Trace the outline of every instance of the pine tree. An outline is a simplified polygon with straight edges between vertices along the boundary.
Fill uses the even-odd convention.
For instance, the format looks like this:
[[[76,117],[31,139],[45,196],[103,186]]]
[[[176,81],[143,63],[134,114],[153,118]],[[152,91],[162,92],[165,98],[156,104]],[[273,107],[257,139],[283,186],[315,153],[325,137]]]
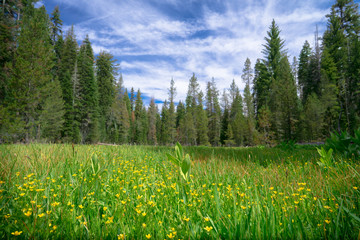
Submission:
[[[337,0],[331,9],[331,13],[327,15],[328,21],[328,28],[324,35],[323,39],[324,47],[333,59],[340,77],[337,79],[338,97],[340,108],[338,120],[338,131],[345,129],[351,132],[358,127],[360,123],[359,114],[359,90],[359,64],[359,51],[360,17],[358,4],[351,0]]]
[[[234,140],[234,136],[232,128],[232,126],[229,122],[227,129],[227,131],[225,135],[226,135],[226,140],[224,140],[224,145],[229,147],[237,145],[236,144]]]
[[[127,89],[125,89],[123,97],[124,98],[124,102],[125,102],[128,113],[131,114],[132,110],[131,107],[131,103],[128,93]]]
[[[251,67],[251,62],[249,58],[247,58],[244,64],[243,72],[242,77],[243,81],[246,85],[250,85],[253,78],[253,69]]]
[[[165,145],[169,143],[169,124],[168,126],[169,119],[169,112],[168,103],[166,99],[165,102],[163,104],[161,111],[161,124],[160,133],[161,131],[160,137],[161,135],[160,140],[161,144]]]
[[[133,111],[134,111],[135,107],[135,92],[133,87],[131,88],[130,97],[130,106],[131,106],[130,110]]]
[[[230,112],[229,121],[228,119],[228,124],[231,125],[231,131],[233,140],[236,145],[242,145],[243,143],[245,132],[245,118],[243,114],[243,103],[241,95],[239,91],[237,92],[236,93],[235,98],[231,105]],[[231,139],[229,137],[231,136],[227,135],[227,140]]]
[[[206,113],[203,106],[203,93],[200,91],[198,95],[198,104],[196,113],[197,117],[197,126],[196,124],[197,132],[197,141],[198,145],[209,145],[208,136],[208,119]]]
[[[101,137],[101,141],[106,141],[107,137],[109,133],[109,129],[106,128],[106,123],[109,118],[109,113],[115,94],[115,78],[117,67],[115,66],[113,57],[110,53],[104,52],[100,52],[96,60],[96,76],[98,88],[99,96],[100,130]]]
[[[49,141],[53,142],[57,142],[61,140],[61,133],[63,126],[64,120],[63,115],[64,117],[64,105],[61,93],[61,87],[59,82],[56,78],[54,81],[48,83],[46,87],[47,89],[52,90],[45,93],[44,97],[45,99],[44,103],[43,110],[40,116],[41,137]]]
[[[169,93],[169,105],[167,123],[169,131],[169,142],[167,142],[171,144],[175,143],[176,133],[176,121],[175,106],[174,99],[176,95],[176,91],[175,84],[174,80],[172,79],[170,83],[170,88],[168,89]]]
[[[81,45],[78,60],[79,84],[79,103],[80,125],[80,130],[82,137],[82,142],[89,143],[93,143],[99,140],[99,110],[98,89],[95,78],[94,69],[94,61],[95,63],[93,52],[89,38],[87,36]]]
[[[329,54],[336,66],[338,74],[336,85],[338,89],[338,99],[340,108],[337,126],[337,130],[340,131],[344,129],[348,130],[352,129],[350,118],[351,107],[352,91],[349,87],[351,85],[351,79],[348,74],[349,70],[349,59],[351,59],[350,51],[352,43],[352,36],[357,36],[355,42],[358,41],[359,25],[359,19],[358,6],[351,0],[337,0],[331,9],[331,13],[327,15],[328,21],[328,27],[324,34],[323,39],[324,50]]]
[[[156,105],[155,104],[155,99],[153,98],[151,98],[150,105],[148,111],[149,126],[148,139],[148,143],[152,145],[157,145],[156,123],[157,109]]]
[[[269,72],[266,66],[259,58],[256,63],[255,68],[253,88],[253,94],[256,117],[258,117],[259,110],[264,106],[268,104],[269,100],[269,94],[271,81],[271,77]]]
[[[283,51],[285,41],[280,38],[280,32],[281,32],[274,19],[273,20],[270,27],[268,32],[267,33],[268,37],[265,37],[266,44],[263,45],[264,49],[262,52],[264,55],[265,59],[265,63],[272,78],[275,79],[277,78],[277,67],[278,67],[282,57],[285,53],[284,49]]]
[[[235,99],[239,93],[240,91],[237,85],[236,84],[234,78],[230,86],[229,90],[230,104],[232,104],[235,100]]]
[[[9,69],[11,64],[13,63],[15,51],[17,46],[17,39],[20,22],[19,21],[22,14],[23,9],[27,4],[31,4],[31,1],[25,4],[21,4],[17,1],[3,1],[0,16],[0,81],[0,109],[5,109],[11,97],[10,94],[11,89],[9,89],[11,82]],[[4,121],[6,121],[4,114]],[[1,121],[0,126],[1,128]]]
[[[251,67],[251,62],[249,58],[247,58],[244,65],[243,73],[242,78],[246,85],[245,84],[244,95],[244,108],[245,122],[246,128],[244,132],[244,141],[245,145],[253,145],[254,143],[254,136],[256,135],[256,131],[255,126],[256,125],[255,120],[254,102],[250,89],[250,84],[253,78],[253,70]]]
[[[109,115],[107,122],[108,136],[109,141],[115,143],[122,143],[120,144],[128,143],[128,138],[130,123],[128,109],[126,103],[126,99],[127,95],[125,95],[126,91],[124,93],[123,85],[123,81],[121,76],[116,84],[115,93],[110,110]]]
[[[119,142],[123,144],[128,143],[130,123],[130,119],[128,109],[126,105],[126,103],[124,99],[123,98],[121,102],[120,100],[119,119]]]
[[[258,143],[267,145],[271,145],[273,142],[273,134],[274,134],[271,130],[271,112],[268,106],[266,105],[265,105],[259,110],[258,115],[259,135]]]
[[[333,59],[326,48],[322,53],[321,68],[321,77],[322,75],[321,84],[321,89],[320,102],[324,109],[323,124],[323,134],[326,136],[330,135],[330,133],[338,129],[340,121],[339,120],[340,105],[338,99],[338,89],[337,84],[339,76],[336,65]]]
[[[75,95],[74,90],[76,89],[77,79],[77,51],[78,47],[73,27],[71,27],[67,32],[65,38],[62,50],[61,51],[61,56],[58,75],[62,91],[62,95],[64,102],[64,123],[62,133],[62,137],[64,141],[80,142],[79,122],[80,120],[77,113],[74,110],[75,99]]]
[[[219,101],[219,93],[216,86],[215,80],[213,77],[211,81],[207,83],[207,84],[206,107],[208,119],[208,133],[210,145],[217,146],[219,145],[220,138],[221,120],[221,111]]]
[[[147,140],[147,121],[148,123],[146,111],[143,105],[140,89],[139,88],[136,95],[135,108],[134,112],[135,122],[135,129],[134,142],[138,144],[145,144]]]
[[[181,120],[179,128],[181,130],[178,130],[182,133],[182,137],[181,139],[184,144],[189,145],[196,145],[197,143],[197,134],[194,121],[194,118],[191,112],[186,112],[184,118]]]
[[[320,101],[315,93],[312,93],[306,100],[306,102],[304,108],[304,118],[306,135],[306,139],[309,141],[322,139],[323,111],[323,107]]]
[[[252,95],[250,91],[250,87],[247,83],[244,90],[244,104],[246,117],[245,121],[246,129],[244,133],[244,141],[245,145],[253,145],[254,143],[254,139],[257,133],[256,132],[256,125],[254,108],[254,104]]]
[[[286,56],[284,56],[281,60],[278,67],[278,72],[276,81],[273,81],[271,88],[272,89],[271,96],[271,102],[270,109],[272,113],[271,123],[274,131],[278,140],[288,140],[296,138],[296,127],[298,120],[298,106],[297,91],[294,79],[292,73],[290,65]]]
[[[229,111],[227,107],[224,110],[224,112],[221,123],[220,141],[220,142],[223,146],[224,145],[226,140],[228,140],[228,135],[229,119]]]
[[[186,100],[186,106],[185,125],[184,123],[185,129],[185,134],[188,134],[186,142],[186,144],[196,145],[197,143],[197,135],[198,135],[196,127],[197,125],[197,119],[198,119],[196,111],[197,107],[197,102],[199,91],[199,85],[196,77],[194,73],[193,76],[190,78]],[[192,118],[191,120],[189,119]]]
[[[306,101],[308,95],[311,94],[311,80],[310,75],[311,77],[310,71],[309,64],[310,66],[311,49],[310,45],[307,40],[305,42],[299,56],[299,63],[298,76],[300,91],[300,96],[303,103]]]
[[[14,60],[14,65],[9,68],[12,75],[10,86],[10,94],[12,103],[9,110],[17,116],[8,116],[13,120],[11,124],[18,125],[12,129],[17,130],[12,134],[13,140],[24,138],[26,142],[36,138],[39,139],[41,132],[41,126],[39,122],[40,115],[43,110],[45,98],[45,93],[51,90],[47,88],[52,80],[52,76],[51,71],[53,67],[53,47],[50,42],[50,36],[49,25],[50,21],[44,7],[36,9],[30,4],[24,10],[24,15],[22,20],[20,34],[18,38],[18,46]]]
[[[51,42],[54,48],[55,53],[54,60],[54,64],[53,73],[54,77],[59,77],[59,66],[61,58],[61,53],[63,46],[64,43],[62,33],[62,21],[60,17],[60,13],[59,8],[57,5],[51,15]]]
[[[183,139],[183,132],[181,131],[183,126],[180,127],[180,123],[183,123],[185,116],[185,107],[181,100],[180,100],[177,106],[176,111],[176,132],[177,130],[176,140],[179,142],[184,143]]]

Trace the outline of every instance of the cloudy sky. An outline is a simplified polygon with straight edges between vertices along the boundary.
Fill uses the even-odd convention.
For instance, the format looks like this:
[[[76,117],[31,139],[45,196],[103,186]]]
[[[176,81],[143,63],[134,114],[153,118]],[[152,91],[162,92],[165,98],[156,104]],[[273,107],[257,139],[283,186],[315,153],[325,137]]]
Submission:
[[[241,75],[245,60],[249,57],[253,66],[257,58],[263,57],[261,53],[267,31],[273,18],[281,30],[281,37],[285,40],[286,48],[291,58],[298,55],[305,40],[309,41],[312,46],[314,42],[314,33],[317,25],[321,35],[326,27],[325,15],[329,13],[331,6],[336,0],[179,0],[47,0],[43,2],[49,14],[58,4],[65,29],[74,24],[77,39],[80,43],[88,33],[95,53],[96,54],[103,50],[112,53],[120,65],[125,85],[129,90],[132,86],[136,91],[139,87],[144,96],[153,97],[160,102],[167,98],[167,90],[173,77],[177,90],[176,100],[185,99],[189,78],[195,73],[204,92],[207,81],[214,77],[219,89],[228,88],[233,78],[241,90],[244,88]]]

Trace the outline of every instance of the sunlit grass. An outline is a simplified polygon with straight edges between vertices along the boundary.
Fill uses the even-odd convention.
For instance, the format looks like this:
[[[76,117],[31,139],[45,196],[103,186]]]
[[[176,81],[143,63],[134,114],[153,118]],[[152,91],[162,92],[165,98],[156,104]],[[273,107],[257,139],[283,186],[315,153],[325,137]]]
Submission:
[[[51,238],[162,239],[199,239],[220,238],[224,239],[245,238],[251,239],[288,238],[358,238],[360,226],[360,175],[360,166],[358,162],[338,160],[336,166],[329,169],[317,166],[318,156],[315,149],[297,149],[291,152],[287,152],[280,149],[188,147],[183,149],[193,157],[190,179],[186,182],[180,175],[177,167],[167,161],[165,153],[174,151],[169,147],[122,146],[95,146],[43,145],[0,145],[1,170],[0,174],[0,238],[31,238],[42,239]]]

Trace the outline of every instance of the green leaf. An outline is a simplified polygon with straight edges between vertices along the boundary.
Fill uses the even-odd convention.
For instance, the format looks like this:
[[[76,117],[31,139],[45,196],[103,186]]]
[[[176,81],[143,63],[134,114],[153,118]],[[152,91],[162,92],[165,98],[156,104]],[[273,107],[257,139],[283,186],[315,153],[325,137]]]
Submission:
[[[182,163],[181,168],[182,173],[186,176],[190,168],[191,164],[190,158],[188,154],[185,157],[185,158]]]
[[[175,148],[175,152],[176,156],[180,162],[182,161],[183,157],[183,149],[180,143],[178,142],[177,141]]]
[[[175,165],[180,166],[180,164],[179,160],[175,158],[175,157],[168,153],[166,153],[168,160],[175,164]]]
[[[343,207],[344,211],[348,213],[353,219],[359,222],[360,222],[360,218],[356,216],[356,215],[350,212],[350,210],[345,207]]]

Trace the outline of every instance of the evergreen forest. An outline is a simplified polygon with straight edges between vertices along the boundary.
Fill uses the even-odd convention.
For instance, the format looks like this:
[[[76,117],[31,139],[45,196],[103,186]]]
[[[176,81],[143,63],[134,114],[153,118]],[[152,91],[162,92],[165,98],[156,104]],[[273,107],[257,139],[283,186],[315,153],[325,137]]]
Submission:
[[[360,127],[360,21],[359,6],[352,0],[334,0],[331,10],[326,16],[327,28],[321,37],[316,29],[313,39],[304,42],[299,56],[291,58],[286,51],[286,40],[281,37],[281,30],[275,19],[271,22],[263,41],[262,58],[252,63],[248,57],[242,65],[242,80],[246,88],[241,91],[235,81],[226,89],[219,89],[214,78],[209,80],[205,89],[201,89],[196,74],[190,75],[186,99],[176,102],[176,82],[169,78],[168,99],[164,99],[160,110],[152,97],[149,106],[144,104],[141,89],[126,89],[116,58],[109,52],[103,51],[95,55],[89,37],[82,39],[80,46],[73,26],[63,33],[61,15],[57,6],[49,16],[44,7],[35,8],[35,0],[5,0],[1,2],[0,25],[0,143],[32,142],[71,143],[99,143],[151,145],[172,145],[179,141],[182,145],[235,146],[272,145],[285,141],[310,142],[322,142],[333,132],[347,131],[351,134]]]

